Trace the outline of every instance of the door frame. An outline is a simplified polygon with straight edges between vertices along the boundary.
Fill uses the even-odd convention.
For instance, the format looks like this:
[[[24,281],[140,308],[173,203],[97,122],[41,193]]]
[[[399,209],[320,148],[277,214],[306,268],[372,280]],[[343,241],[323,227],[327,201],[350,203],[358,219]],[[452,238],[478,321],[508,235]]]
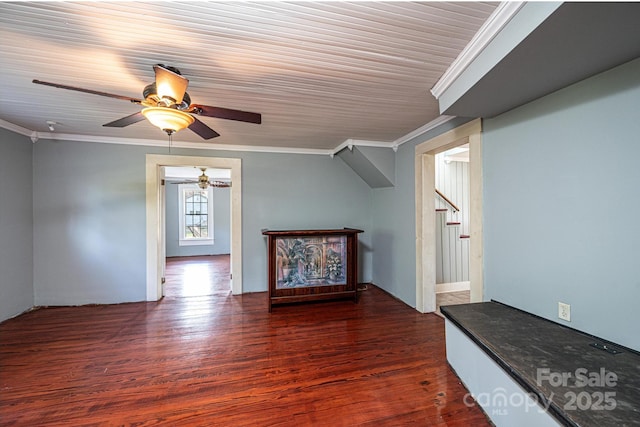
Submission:
[[[416,220],[416,309],[422,313],[436,311],[436,259],[435,226],[436,222],[435,203],[435,155],[454,147],[469,143],[470,219],[470,246],[469,269],[471,291],[470,296],[471,302],[480,302],[483,298],[483,241],[482,218],[482,136],[482,119],[476,119],[415,146],[415,186]]]
[[[231,238],[230,244],[231,252],[230,257],[231,285],[232,295],[242,294],[242,205],[241,158],[205,157],[168,155],[146,154],[146,255],[146,295],[147,301],[156,301],[162,298],[162,287],[163,262],[162,258],[165,252],[165,230],[163,225],[165,212],[164,199],[164,189],[161,178],[164,166],[190,166],[225,169],[230,169],[232,186],[230,187],[231,209]]]

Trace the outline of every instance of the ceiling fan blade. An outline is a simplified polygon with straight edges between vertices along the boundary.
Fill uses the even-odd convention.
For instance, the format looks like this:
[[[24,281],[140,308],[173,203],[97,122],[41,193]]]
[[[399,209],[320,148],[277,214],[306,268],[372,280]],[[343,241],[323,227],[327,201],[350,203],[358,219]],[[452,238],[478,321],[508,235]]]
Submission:
[[[189,127],[190,130],[197,134],[204,139],[208,140],[216,137],[221,136],[217,132],[212,129],[201,121],[194,117],[194,121]]]
[[[71,86],[34,79],[32,81],[33,83],[62,89],[70,90],[87,93],[95,95],[103,96],[117,99],[129,101],[133,103],[140,104],[141,100],[125,96],[87,89]]]
[[[161,98],[168,97],[174,100],[177,105],[181,104],[189,82],[186,78],[175,72],[167,68],[161,64],[153,65],[153,67],[155,74],[157,95]]]
[[[191,107],[191,112],[203,116],[239,121],[260,124],[261,122],[261,114],[257,113],[211,106],[192,104]]]
[[[132,124],[139,122],[145,119],[141,112],[138,112],[122,118],[103,125],[105,127],[125,127]]]
[[[231,182],[219,181],[210,181],[209,184],[211,187],[218,188],[229,188],[232,186]],[[167,181],[168,184],[198,184],[198,181]]]

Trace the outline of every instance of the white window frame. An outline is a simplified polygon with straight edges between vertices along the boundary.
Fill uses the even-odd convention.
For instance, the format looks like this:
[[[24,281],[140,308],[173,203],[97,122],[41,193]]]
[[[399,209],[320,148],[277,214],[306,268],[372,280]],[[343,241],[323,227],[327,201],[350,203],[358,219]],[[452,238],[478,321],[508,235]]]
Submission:
[[[207,189],[207,213],[208,225],[207,223],[209,237],[201,238],[188,238],[184,235],[185,225],[185,191],[190,190],[202,190],[195,184],[178,184],[178,195],[179,215],[178,220],[179,224],[178,231],[179,246],[212,245],[214,244],[214,222],[213,191],[211,185]]]

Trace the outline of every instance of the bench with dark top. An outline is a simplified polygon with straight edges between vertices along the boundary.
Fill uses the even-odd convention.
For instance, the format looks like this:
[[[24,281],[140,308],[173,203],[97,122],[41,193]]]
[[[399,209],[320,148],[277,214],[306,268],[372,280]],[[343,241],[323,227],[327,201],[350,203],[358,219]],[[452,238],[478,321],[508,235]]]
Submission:
[[[613,343],[497,302],[485,302],[441,307],[441,312],[509,375],[528,392],[536,395],[539,402],[546,406],[559,423],[570,426],[640,426],[640,353]],[[571,373],[567,381],[550,381],[548,376],[562,374]],[[599,404],[599,409],[579,409],[587,405]],[[609,399],[597,402],[605,392],[609,392]],[[617,378],[613,382],[612,375],[606,373],[613,373]],[[596,384],[597,376],[601,381]],[[576,396],[582,400],[575,401]],[[589,379],[585,385],[585,378]]]

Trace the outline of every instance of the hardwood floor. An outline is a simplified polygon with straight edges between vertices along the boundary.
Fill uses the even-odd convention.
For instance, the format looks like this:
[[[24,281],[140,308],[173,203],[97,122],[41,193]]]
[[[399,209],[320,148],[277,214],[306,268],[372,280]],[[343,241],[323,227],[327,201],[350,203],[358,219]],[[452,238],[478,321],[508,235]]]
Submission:
[[[173,257],[167,258],[165,275],[166,279],[165,288],[165,295],[171,297],[200,296],[210,295],[218,293],[227,294],[231,292],[230,273],[230,255],[225,255],[198,256],[182,257]]]
[[[465,291],[445,292],[436,294],[436,313],[442,316],[440,310],[440,306],[465,304],[470,302],[470,291]]]
[[[481,426],[490,425],[478,406],[467,406],[463,400],[467,392],[445,361],[443,319],[433,314],[420,314],[372,285],[361,293],[360,302],[342,301],[275,307],[272,314],[267,313],[267,294],[258,293],[235,296],[223,292],[201,297],[166,297],[162,301],[93,306],[47,308],[35,310],[0,324],[0,425],[24,426],[52,425],[291,426],[391,426],[414,425]]]

